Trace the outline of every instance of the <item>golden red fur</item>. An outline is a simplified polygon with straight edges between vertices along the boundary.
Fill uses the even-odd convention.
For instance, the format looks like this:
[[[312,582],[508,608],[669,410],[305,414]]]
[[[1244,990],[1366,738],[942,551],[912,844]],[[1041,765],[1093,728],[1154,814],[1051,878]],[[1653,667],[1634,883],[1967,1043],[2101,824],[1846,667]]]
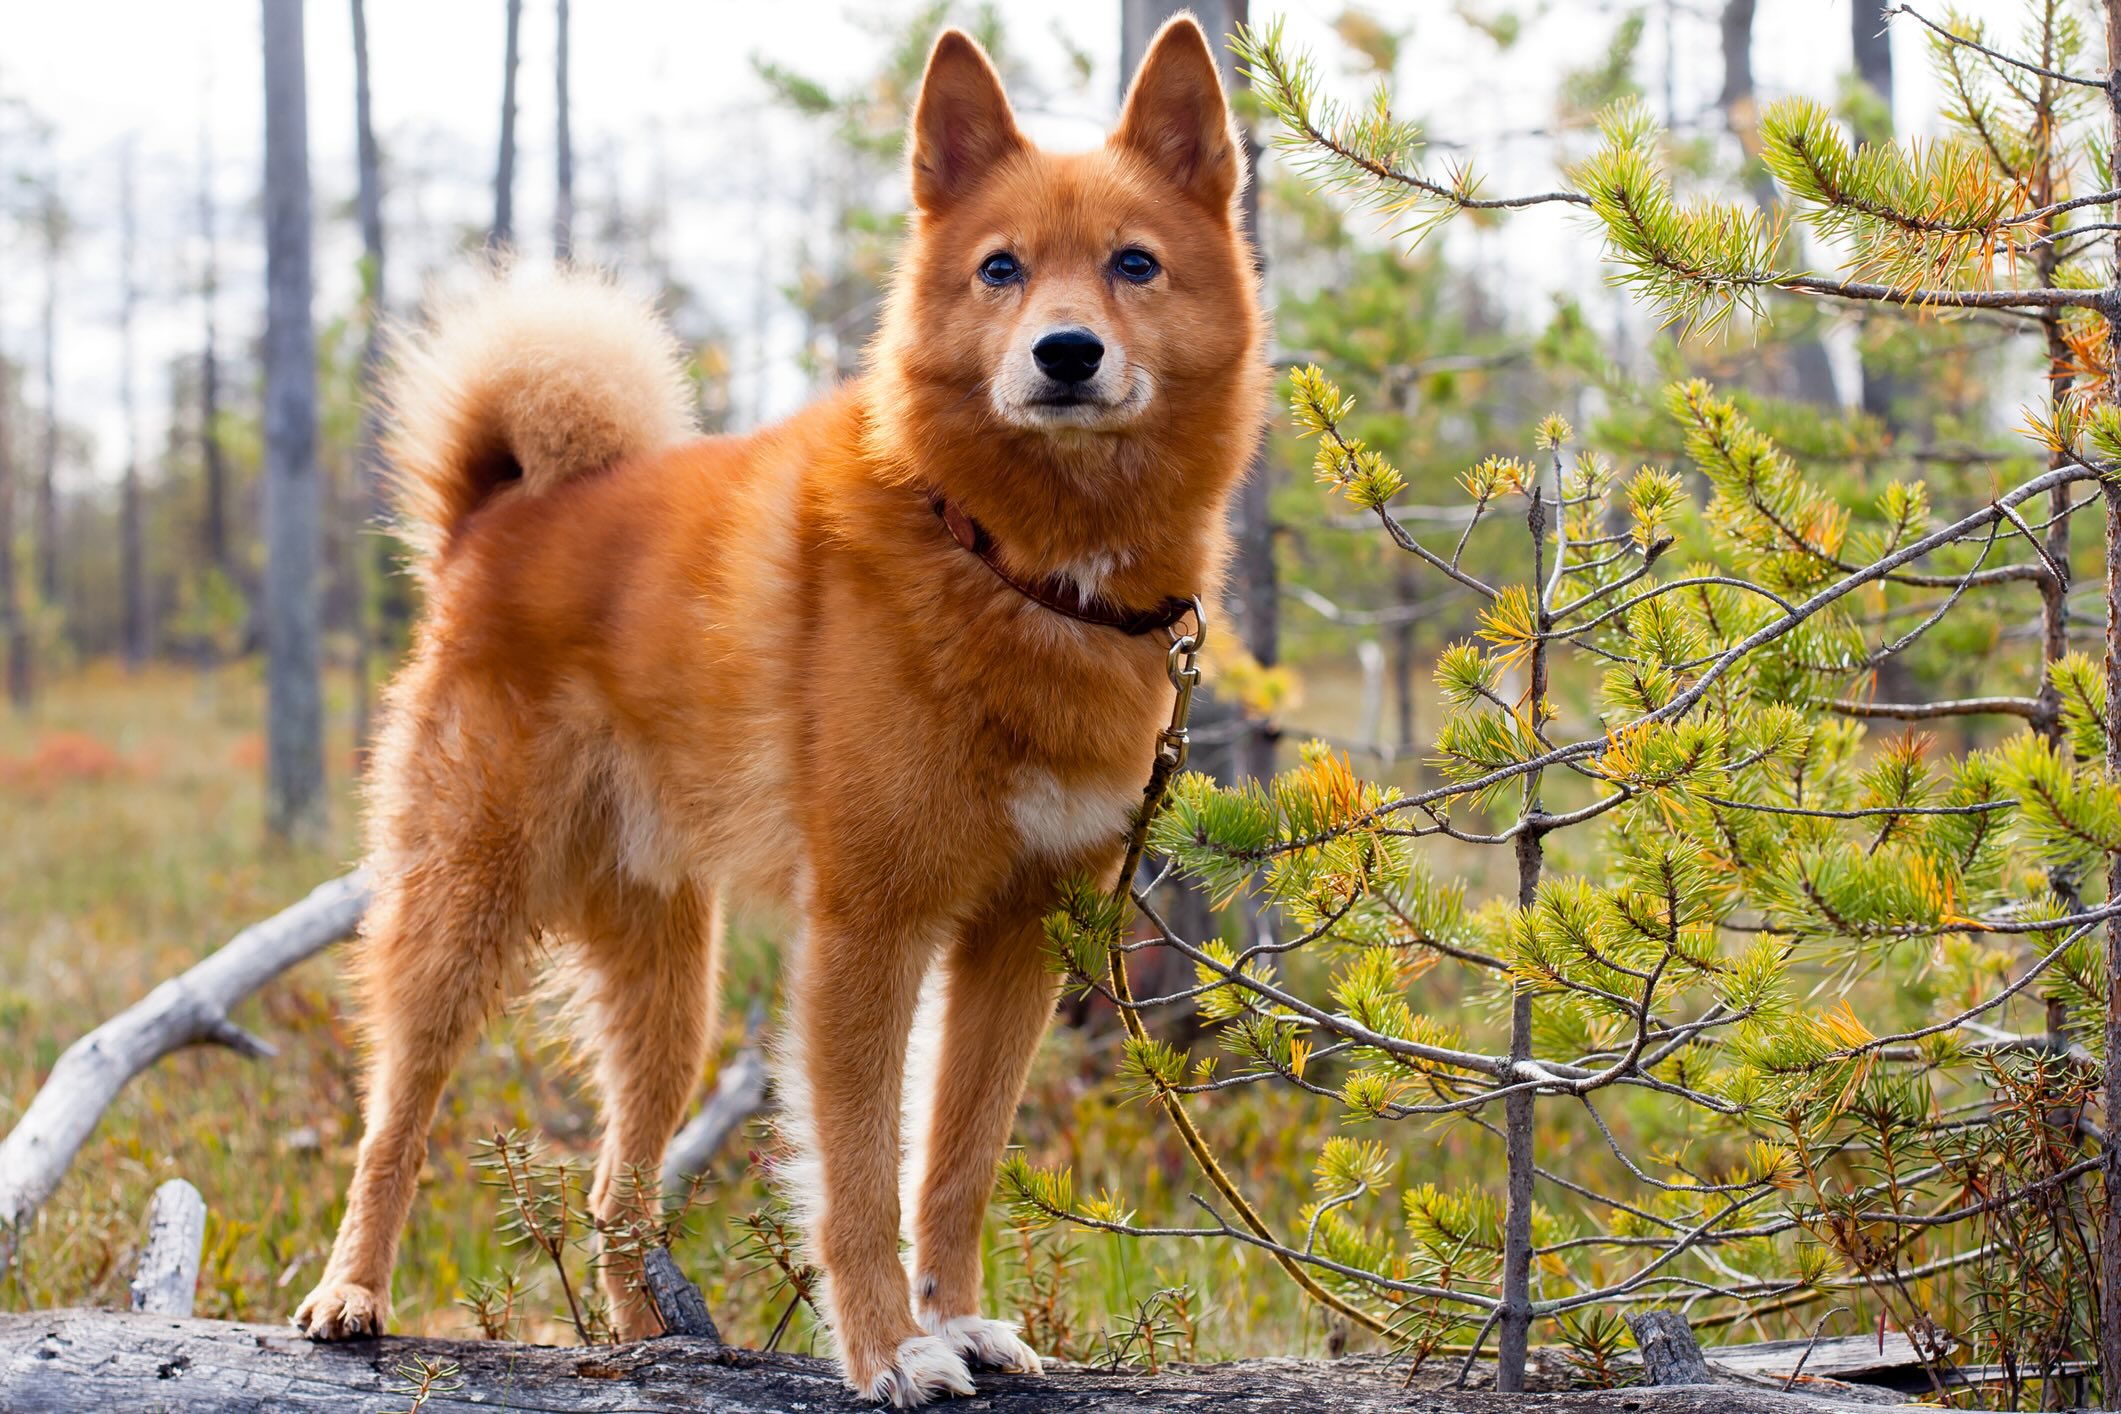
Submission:
[[[594,280],[526,292],[497,285],[452,309],[400,364],[394,401],[401,507],[422,535],[429,606],[411,659],[392,687],[368,816],[378,895],[353,964],[372,1044],[365,1135],[330,1267],[295,1319],[319,1339],[381,1329],[392,1266],[437,1099],[457,1057],[514,987],[538,931],[566,941],[607,1123],[591,1201],[611,1220],[640,1198],[620,1176],[655,1167],[693,1092],[709,1048],[722,900],[784,900],[800,915],[779,1096],[814,1165],[791,1161],[845,1374],[861,1394],[906,1405],[970,1388],[969,1365],[1037,1366],[1009,1326],[980,1317],[979,1229],[1025,1072],[1054,1005],[1038,926],[1066,875],[1111,876],[1170,701],[1163,640],[1072,621],[1029,601],[958,544],[930,507],[940,492],[982,524],[1019,580],[1061,575],[1121,606],[1216,591],[1227,499],[1257,446],[1267,379],[1253,259],[1232,211],[1243,173],[1210,49],[1196,24],[1181,18],[1159,35],[1108,144],[1082,155],[1047,155],[1022,139],[986,56],[953,30],[933,50],[913,128],[914,223],[866,374],[785,423],[748,436],[689,440],[671,344],[649,313]],[[901,1136],[908,1033],[930,968],[942,981],[943,1030],[925,1132]],[[1088,332],[1104,349],[1093,377],[1064,383],[1031,348],[1057,329]],[[658,1323],[620,1263],[603,1277],[623,1334],[650,1334]],[[911,1276],[899,1257],[901,1164],[918,1151]]]

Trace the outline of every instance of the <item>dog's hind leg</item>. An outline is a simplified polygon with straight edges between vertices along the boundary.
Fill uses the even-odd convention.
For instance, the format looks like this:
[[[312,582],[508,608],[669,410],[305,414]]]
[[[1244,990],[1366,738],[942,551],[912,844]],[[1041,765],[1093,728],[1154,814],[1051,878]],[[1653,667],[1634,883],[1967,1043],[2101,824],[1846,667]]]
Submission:
[[[381,1333],[388,1319],[390,1276],[427,1147],[429,1129],[445,1082],[483,1022],[497,1009],[518,970],[528,930],[514,887],[484,863],[429,861],[381,879],[359,940],[354,969],[371,1046],[364,1107],[365,1125],[345,1214],[323,1277],[293,1317],[296,1326],[317,1340]]]
[[[601,888],[581,926],[584,1040],[593,1049],[605,1129],[590,1193],[590,1207],[603,1232],[599,1272],[615,1327],[623,1340],[659,1335],[663,1325],[641,1286],[642,1239],[661,1214],[660,1168],[665,1149],[697,1089],[714,1030],[721,913],[718,899],[689,881],[666,893],[631,883]]]
[[[920,1182],[914,1258],[914,1292],[919,1323],[974,1365],[1036,1373],[1041,1362],[1011,1323],[980,1316],[981,1234],[999,1157],[1006,1143],[1031,1060],[1053,1014],[1057,985],[1046,963],[1040,919],[1045,894],[1012,899],[977,916],[949,951],[941,1049],[934,1077],[933,1107]]]

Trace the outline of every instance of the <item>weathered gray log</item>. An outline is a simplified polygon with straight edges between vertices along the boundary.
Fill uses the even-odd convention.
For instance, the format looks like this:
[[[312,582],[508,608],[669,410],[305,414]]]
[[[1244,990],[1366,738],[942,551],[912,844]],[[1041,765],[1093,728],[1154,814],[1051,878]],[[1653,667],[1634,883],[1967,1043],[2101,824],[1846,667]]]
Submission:
[[[203,1248],[207,1211],[204,1199],[191,1183],[177,1178],[159,1185],[149,1207],[149,1233],[130,1287],[131,1310],[158,1315],[187,1317],[192,1314]]]
[[[765,1058],[757,1045],[746,1045],[722,1069],[714,1091],[697,1115],[681,1128],[666,1149],[662,1173],[662,1185],[665,1195],[681,1194],[694,1177],[704,1171],[733,1135],[765,1105],[768,1078]]]
[[[167,1414],[271,1414],[403,1410],[422,1365],[444,1374],[421,1407],[422,1414],[479,1414],[498,1409],[574,1414],[685,1410],[695,1414],[763,1414],[798,1409],[824,1414],[874,1410],[847,1393],[834,1367],[820,1359],[734,1349],[696,1338],[672,1337],[624,1346],[551,1348],[495,1342],[381,1338],[319,1346],[280,1326],[183,1320],[103,1311],[69,1310],[0,1315],[0,1408],[15,1414],[99,1414],[118,1409],[155,1409]],[[1061,1367],[1040,1378],[980,1373],[978,1396],[939,1405],[944,1414],[1280,1414],[1293,1409],[1322,1414],[1620,1414],[1873,1414],[1876,1406],[1733,1385],[1521,1395],[1406,1387],[1406,1369],[1374,1356],[1335,1361],[1257,1360],[1218,1365],[1168,1367],[1160,1374]]]
[[[1629,1314],[1626,1318],[1641,1355],[1646,1382],[1654,1386],[1678,1386],[1713,1383],[1714,1376],[1685,1317],[1677,1311],[1654,1309]]]
[[[1818,1339],[1817,1343],[1801,1338],[1708,1349],[1705,1354],[1711,1369],[1719,1376],[1768,1378],[1780,1383],[1800,1368],[1804,1381],[1816,1379],[1859,1383],[1909,1393],[1929,1393],[1932,1387],[1921,1356],[1910,1337],[1897,1331]]]
[[[701,1291],[678,1267],[668,1248],[655,1247],[644,1258],[643,1281],[661,1319],[667,1335],[697,1337],[720,1344],[721,1337]]]
[[[254,1058],[273,1055],[273,1048],[229,1020],[230,1010],[265,984],[354,930],[367,904],[370,892],[365,872],[357,871],[320,886],[301,902],[245,930],[184,973],[157,986],[147,997],[69,1046],[0,1149],[0,1269],[12,1262],[15,1241],[56,1187],[81,1146],[129,1079],[178,1049],[204,1041],[224,1045]]]

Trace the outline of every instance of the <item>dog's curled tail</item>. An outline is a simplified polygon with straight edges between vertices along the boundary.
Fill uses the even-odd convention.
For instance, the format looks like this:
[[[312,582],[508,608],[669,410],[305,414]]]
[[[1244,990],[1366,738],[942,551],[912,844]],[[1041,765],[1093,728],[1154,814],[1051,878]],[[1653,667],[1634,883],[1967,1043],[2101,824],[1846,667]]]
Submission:
[[[506,484],[536,495],[569,478],[694,436],[693,399],[678,344],[653,309],[599,276],[574,272],[543,284],[516,286],[488,277],[473,294],[441,304],[424,330],[397,341],[384,393],[391,420],[384,447],[392,469],[392,499],[404,533],[424,554],[439,551],[480,504]]]

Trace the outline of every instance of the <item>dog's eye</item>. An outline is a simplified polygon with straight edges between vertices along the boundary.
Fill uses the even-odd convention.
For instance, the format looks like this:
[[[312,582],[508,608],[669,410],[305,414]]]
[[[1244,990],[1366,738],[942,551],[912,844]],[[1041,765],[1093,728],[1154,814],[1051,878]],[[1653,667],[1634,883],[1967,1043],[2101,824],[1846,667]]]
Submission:
[[[1145,283],[1154,278],[1160,271],[1160,265],[1149,253],[1138,248],[1128,248],[1120,251],[1113,257],[1112,268],[1121,278],[1137,284]]]
[[[1020,278],[1022,273],[1021,266],[1014,256],[1007,252],[996,252],[987,256],[978,269],[982,280],[990,286],[1000,286],[1008,284]]]

